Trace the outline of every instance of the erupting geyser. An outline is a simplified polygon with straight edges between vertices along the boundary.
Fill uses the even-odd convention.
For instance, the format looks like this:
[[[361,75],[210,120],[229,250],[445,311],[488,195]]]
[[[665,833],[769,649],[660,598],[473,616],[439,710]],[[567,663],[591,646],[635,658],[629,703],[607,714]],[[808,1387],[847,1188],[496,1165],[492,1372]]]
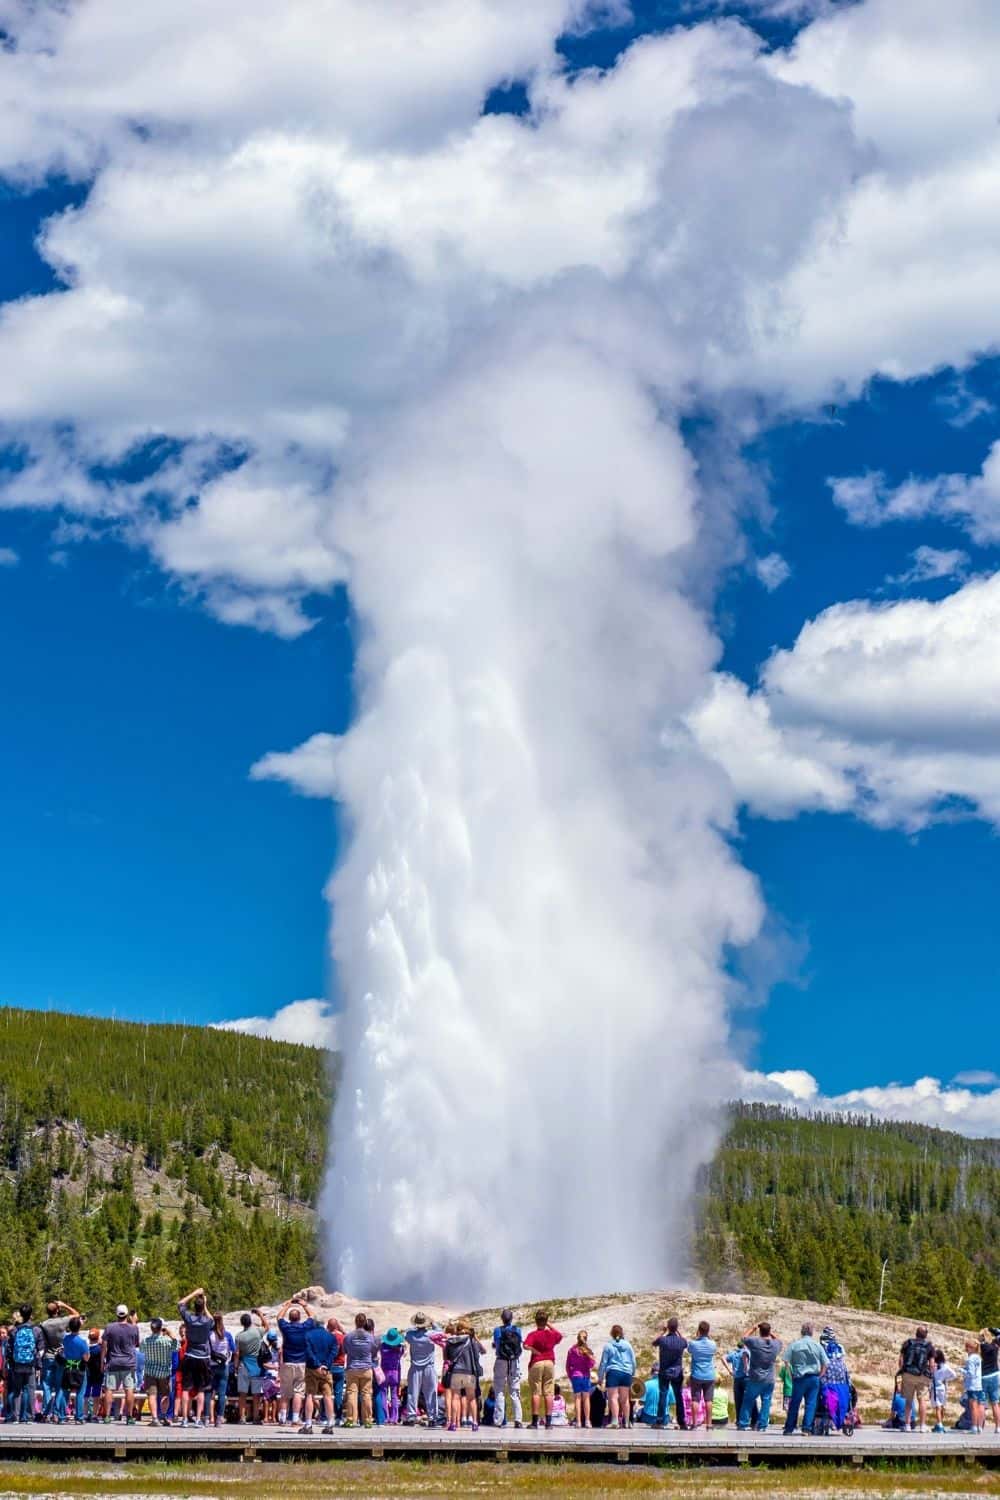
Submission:
[[[722,946],[749,940],[761,918],[756,890],[715,828],[729,814],[719,780],[670,729],[703,693],[717,650],[701,614],[685,599],[683,555],[695,535],[693,466],[678,435],[631,374],[556,339],[525,352],[499,349],[436,396],[407,410],[344,482],[350,506],[340,534],[351,554],[354,603],[363,624],[358,721],[338,747],[335,776],[351,842],[333,885],[334,947],[345,1003],[340,1032],[344,1060],[327,1201],[340,1283],[360,1295],[450,1296],[471,1302],[662,1282],[680,1271],[693,1170],[713,1147],[713,1096],[705,1075],[727,1044]]]

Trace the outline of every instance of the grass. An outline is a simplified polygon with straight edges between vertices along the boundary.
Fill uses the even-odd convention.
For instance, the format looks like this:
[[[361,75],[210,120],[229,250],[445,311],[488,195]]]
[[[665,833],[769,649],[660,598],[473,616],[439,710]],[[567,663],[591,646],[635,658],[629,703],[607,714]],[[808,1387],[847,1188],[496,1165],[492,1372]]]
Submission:
[[[709,1493],[713,1500],[763,1500],[774,1495],[784,1500],[840,1500],[844,1497],[872,1497],[876,1500],[906,1500],[918,1494],[925,1500],[1000,1496],[1000,1474],[983,1470],[967,1473],[936,1466],[910,1472],[834,1471],[822,1466],[784,1470],[757,1469],[738,1473],[722,1469],[663,1472],[556,1461],[526,1464],[383,1461],[294,1462],[220,1465],[185,1461],[173,1463],[53,1464],[34,1460],[0,1466],[0,1496],[55,1500],[59,1497],[105,1497],[109,1500],[167,1500],[272,1500],[278,1490],[288,1500],[370,1500],[373,1494],[391,1495],[394,1500],[435,1500],[439,1497],[522,1496],[582,1497],[586,1500],[612,1500],[617,1496],[702,1497]]]

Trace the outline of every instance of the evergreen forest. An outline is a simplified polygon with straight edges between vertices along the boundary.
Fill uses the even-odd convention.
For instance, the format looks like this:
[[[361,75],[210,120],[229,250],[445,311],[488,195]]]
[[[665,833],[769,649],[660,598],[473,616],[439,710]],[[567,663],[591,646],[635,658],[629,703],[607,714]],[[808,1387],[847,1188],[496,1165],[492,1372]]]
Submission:
[[[324,1159],[336,1060],[315,1049],[198,1027],[158,1026],[0,1007],[0,1309],[55,1294],[100,1322],[122,1298],[148,1316],[201,1283],[214,1307],[234,1308],[271,1301],[322,1277],[315,1212]],[[1000,1141],[974,1140],[926,1127],[839,1116],[804,1116],[769,1106],[734,1105],[722,1145],[702,1178],[693,1246],[695,1263],[707,1287],[875,1308],[884,1270],[884,1310],[974,1328],[1000,1321]]]

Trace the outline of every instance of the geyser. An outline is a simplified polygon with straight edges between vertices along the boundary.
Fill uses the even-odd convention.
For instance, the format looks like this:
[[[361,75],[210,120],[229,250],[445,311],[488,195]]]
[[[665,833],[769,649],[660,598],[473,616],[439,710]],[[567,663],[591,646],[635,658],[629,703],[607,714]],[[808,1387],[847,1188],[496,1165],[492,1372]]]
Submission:
[[[683,1271],[683,1240],[694,1169],[714,1144],[713,1095],[706,1073],[727,1043],[721,948],[753,937],[761,915],[755,888],[715,828],[730,813],[717,776],[668,732],[703,692],[717,649],[701,615],[684,597],[682,557],[695,533],[693,466],[678,435],[630,372],[558,340],[486,353],[426,402],[414,403],[343,480],[347,509],[338,534],[350,553],[354,603],[363,624],[358,720],[337,748],[335,776],[351,842],[332,886],[335,953],[345,1005],[340,1031],[344,1061],[327,1198],[339,1282],[360,1295],[450,1296],[471,1302],[656,1283]]]

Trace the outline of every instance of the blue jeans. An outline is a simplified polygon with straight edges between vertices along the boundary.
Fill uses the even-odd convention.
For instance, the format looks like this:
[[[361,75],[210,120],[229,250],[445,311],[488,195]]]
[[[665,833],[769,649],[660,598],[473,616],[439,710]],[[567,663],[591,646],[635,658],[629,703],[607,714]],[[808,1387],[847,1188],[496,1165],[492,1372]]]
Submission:
[[[210,1385],[206,1391],[205,1414],[206,1422],[212,1416],[211,1405],[211,1397],[216,1397],[215,1416],[220,1423],[224,1420],[226,1407],[229,1373],[229,1364],[217,1365],[213,1363],[211,1369]]]
[[[344,1367],[338,1366],[333,1366],[330,1371],[332,1379],[334,1402],[335,1419],[340,1420],[343,1415],[346,1371]]]
[[[795,1430],[800,1406],[804,1402],[803,1430],[811,1435],[817,1404],[820,1382],[819,1373],[793,1378],[792,1393],[789,1400],[784,1431],[787,1435]]]
[[[683,1402],[683,1374],[674,1376],[660,1375],[659,1380],[659,1394],[656,1420],[662,1426],[666,1422],[670,1391],[674,1392],[675,1410],[679,1427],[684,1429],[686,1425]]]
[[[42,1411],[44,1416],[55,1414],[58,1406],[58,1399],[62,1386],[63,1366],[54,1356],[46,1355],[42,1358],[41,1375],[43,1394],[43,1400]]]
[[[737,1417],[738,1427],[742,1430],[749,1430],[755,1401],[759,1400],[761,1404],[757,1427],[758,1431],[767,1432],[774,1389],[774,1381],[748,1380],[745,1383],[743,1398]]]

